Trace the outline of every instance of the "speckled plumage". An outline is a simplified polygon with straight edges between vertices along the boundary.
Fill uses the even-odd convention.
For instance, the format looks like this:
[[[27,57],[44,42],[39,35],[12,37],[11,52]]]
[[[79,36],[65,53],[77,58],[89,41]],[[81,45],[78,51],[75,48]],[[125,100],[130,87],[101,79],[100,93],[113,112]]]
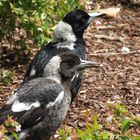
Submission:
[[[2,116],[0,119],[0,125],[4,121],[7,116],[7,115],[11,115],[13,118],[17,118],[17,122],[21,125],[21,130],[19,133],[19,139],[22,140],[49,140],[50,138],[56,131],[62,122],[65,118],[71,103],[72,97],[70,89],[71,87],[71,81],[77,72],[78,72],[86,68],[97,66],[98,66],[98,64],[81,60],[78,56],[72,53],[65,53],[54,57],[50,60],[48,64],[50,65],[55,63],[59,66],[53,68],[49,73],[48,77],[37,78],[29,81],[22,85],[20,87],[16,92],[8,101],[6,105],[0,109],[0,113]]]

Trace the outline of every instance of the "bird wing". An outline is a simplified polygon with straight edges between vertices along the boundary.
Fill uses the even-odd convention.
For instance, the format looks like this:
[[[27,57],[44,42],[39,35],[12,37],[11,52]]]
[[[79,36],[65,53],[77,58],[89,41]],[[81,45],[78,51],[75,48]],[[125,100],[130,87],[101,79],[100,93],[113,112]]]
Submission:
[[[23,83],[24,83],[32,79],[39,77],[41,77],[43,73],[43,70],[45,66],[53,56],[54,51],[56,46],[55,43],[51,42],[50,43],[43,47],[41,49],[35,56],[28,68],[24,78]]]
[[[62,86],[50,80],[48,80],[45,78],[37,78],[28,82],[22,86],[20,88],[11,98],[4,107],[0,109],[0,113],[2,117],[0,117],[0,125],[8,115],[12,115],[15,118],[17,118],[17,122],[19,122],[22,126],[22,128],[28,128],[35,124],[39,122],[44,118],[47,113],[48,110],[53,106],[58,103],[58,104],[62,101],[64,94],[64,92]]]

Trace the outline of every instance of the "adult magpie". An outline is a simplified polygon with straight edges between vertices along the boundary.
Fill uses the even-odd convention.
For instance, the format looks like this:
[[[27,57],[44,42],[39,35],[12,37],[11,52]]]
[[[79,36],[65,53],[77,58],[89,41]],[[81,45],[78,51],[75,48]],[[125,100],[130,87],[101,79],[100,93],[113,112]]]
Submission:
[[[59,126],[65,118],[69,108],[71,101],[72,96],[70,91],[71,87],[71,80],[75,75],[78,72],[86,68],[95,67],[101,66],[97,63],[83,60],[80,59],[78,55],[71,53],[62,53],[62,54],[52,57],[48,62],[46,71],[47,77],[41,77],[30,80],[22,85],[21,86],[15,93],[15,94],[11,96],[7,102],[7,103],[0,111],[1,118],[0,119],[0,124],[2,123],[7,116],[8,115],[10,115],[17,119],[17,121],[21,126],[21,130],[19,133],[19,139],[22,140],[49,140],[51,136],[55,133]]]
[[[85,42],[83,38],[83,35],[84,31],[93,20],[97,17],[103,16],[105,14],[99,13],[91,13],[89,14],[82,10],[78,9],[71,11],[67,14],[64,17],[56,26],[56,27],[54,31],[54,37],[53,41],[49,43],[40,50],[36,55],[29,66],[25,75],[23,82],[24,83],[32,79],[39,77],[44,77],[48,74],[47,73],[49,67],[47,66],[49,61],[52,57],[61,53],[71,51],[76,54],[82,59],[85,59]],[[81,72],[81,73],[73,78],[72,86],[71,88],[72,96],[72,100],[74,99],[78,92],[82,79],[82,73],[84,72]]]

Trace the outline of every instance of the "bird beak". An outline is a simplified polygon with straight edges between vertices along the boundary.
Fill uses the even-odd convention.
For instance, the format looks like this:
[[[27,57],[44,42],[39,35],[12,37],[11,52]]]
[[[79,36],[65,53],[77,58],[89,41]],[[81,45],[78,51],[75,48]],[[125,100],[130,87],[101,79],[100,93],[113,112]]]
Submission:
[[[103,67],[103,65],[99,63],[91,61],[81,60],[81,63],[80,64],[76,66],[76,69],[79,71],[87,68],[98,67]]]
[[[103,13],[88,13],[88,14],[90,17],[88,21],[88,25],[89,24],[94,20],[99,17],[105,16],[107,14]]]

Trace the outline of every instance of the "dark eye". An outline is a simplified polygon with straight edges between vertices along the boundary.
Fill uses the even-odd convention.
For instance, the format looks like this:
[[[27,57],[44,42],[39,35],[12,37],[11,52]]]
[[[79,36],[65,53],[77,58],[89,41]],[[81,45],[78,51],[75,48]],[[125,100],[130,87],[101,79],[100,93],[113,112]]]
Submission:
[[[69,60],[62,63],[66,65],[69,67],[73,67],[74,63],[73,61]]]
[[[85,19],[81,19],[81,22],[85,23],[87,21]]]
[[[83,18],[79,20],[79,23],[82,25],[84,25],[86,22],[87,21]]]

